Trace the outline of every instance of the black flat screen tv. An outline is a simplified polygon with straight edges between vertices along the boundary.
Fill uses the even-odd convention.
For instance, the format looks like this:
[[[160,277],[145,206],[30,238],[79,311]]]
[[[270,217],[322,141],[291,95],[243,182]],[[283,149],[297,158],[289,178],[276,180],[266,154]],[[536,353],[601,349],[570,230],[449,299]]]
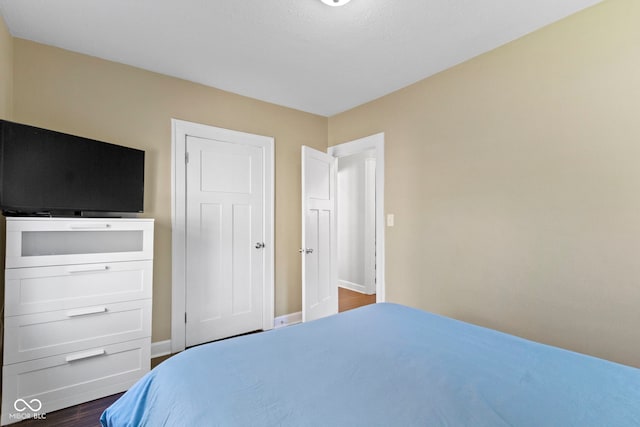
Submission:
[[[144,189],[144,151],[7,121],[0,120],[0,207],[4,215],[49,216],[111,216],[118,213],[135,213],[143,211]]]

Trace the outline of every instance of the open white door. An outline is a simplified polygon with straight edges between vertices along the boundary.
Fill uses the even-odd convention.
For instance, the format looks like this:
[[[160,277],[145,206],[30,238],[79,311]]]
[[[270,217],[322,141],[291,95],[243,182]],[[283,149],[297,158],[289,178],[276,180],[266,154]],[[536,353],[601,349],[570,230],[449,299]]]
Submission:
[[[302,262],[302,295],[303,299],[302,318],[304,322],[327,316],[338,312],[337,260],[336,194],[336,159],[328,154],[303,146],[302,151],[302,246],[301,250]]]

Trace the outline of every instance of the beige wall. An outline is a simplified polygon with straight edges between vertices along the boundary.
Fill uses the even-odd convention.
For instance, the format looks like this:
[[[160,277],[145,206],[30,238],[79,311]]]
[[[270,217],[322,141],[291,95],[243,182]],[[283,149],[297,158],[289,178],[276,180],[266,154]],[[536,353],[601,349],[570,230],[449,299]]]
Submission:
[[[174,118],[275,137],[276,196],[275,209],[275,280],[276,316],[301,310],[300,261],[297,250],[300,243],[300,148],[302,144],[326,150],[327,118],[277,106],[185,81],[15,38],[15,87],[14,117],[17,121],[146,150],[145,203],[145,217],[156,218],[154,275],[153,342],[170,339],[171,275],[171,209],[170,172],[171,150],[170,119]]]
[[[636,0],[612,0],[390,95],[329,119],[329,146],[380,131],[386,134],[386,212],[395,214],[396,227],[387,229],[387,300],[415,306],[537,340],[640,367],[640,55],[640,3]]]
[[[12,119],[13,97],[13,39],[9,32],[7,27],[1,15],[0,16],[0,119]]]

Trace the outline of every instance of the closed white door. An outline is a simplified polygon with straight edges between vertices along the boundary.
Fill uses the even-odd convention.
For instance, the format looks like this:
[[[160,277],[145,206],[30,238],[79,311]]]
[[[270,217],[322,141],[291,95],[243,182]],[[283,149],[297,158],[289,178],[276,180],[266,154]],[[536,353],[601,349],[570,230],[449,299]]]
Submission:
[[[264,245],[264,192],[263,149],[256,146],[188,136],[186,142],[187,161],[186,177],[186,345],[191,346],[263,328]]]
[[[308,321],[334,314],[338,311],[337,245],[336,210],[336,159],[325,153],[303,146],[302,153],[302,244],[301,252],[302,264],[303,321]]]

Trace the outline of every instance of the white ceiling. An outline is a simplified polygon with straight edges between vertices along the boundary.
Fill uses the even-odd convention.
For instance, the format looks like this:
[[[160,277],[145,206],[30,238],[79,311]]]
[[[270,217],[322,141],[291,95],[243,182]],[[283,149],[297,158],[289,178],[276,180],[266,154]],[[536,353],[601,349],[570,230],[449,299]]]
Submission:
[[[0,0],[0,11],[14,36],[158,72],[281,105],[326,116],[333,115],[389,93],[490,50],[596,3],[600,0],[354,0],[342,7],[330,7],[316,0]]]

